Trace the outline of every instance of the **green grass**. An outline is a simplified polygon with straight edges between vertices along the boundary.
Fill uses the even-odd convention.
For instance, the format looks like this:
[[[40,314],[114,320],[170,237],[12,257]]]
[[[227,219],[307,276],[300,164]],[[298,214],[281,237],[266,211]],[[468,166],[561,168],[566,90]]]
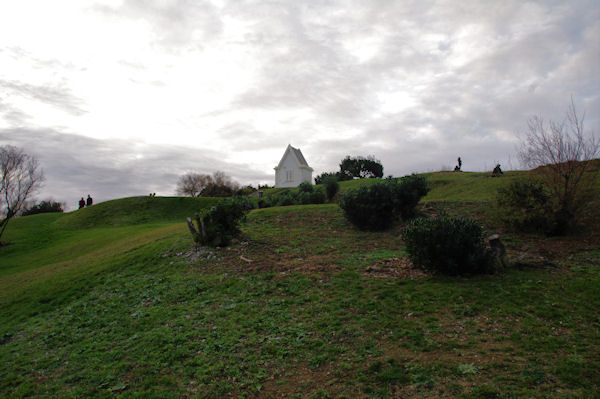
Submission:
[[[56,221],[56,226],[61,229],[79,229],[108,226],[112,227],[164,222],[174,222],[184,220],[200,209],[216,204],[221,199],[215,198],[193,197],[144,197],[133,197],[103,202],[93,206],[74,212],[65,215]]]
[[[184,218],[213,202],[193,199],[126,198],[66,214],[39,215],[12,220],[4,239],[13,243],[0,248],[0,397],[104,397],[209,398],[232,397],[294,397],[311,398],[366,397],[547,398],[598,397],[600,380],[600,296],[600,253],[596,242],[550,241],[550,247],[578,247],[554,259],[563,269],[510,269],[502,274],[469,278],[428,276],[405,278],[397,275],[406,257],[398,226],[386,232],[366,233],[353,229],[335,204],[267,208],[252,211],[245,222],[241,241],[229,248],[193,251]],[[471,201],[468,210],[485,208],[492,189],[513,177],[493,179],[467,173],[429,175],[433,185],[430,201],[444,200],[449,212],[464,212],[461,201]],[[535,245],[546,246],[549,242],[539,237],[508,235],[509,249]],[[364,271],[375,264],[381,272]]]

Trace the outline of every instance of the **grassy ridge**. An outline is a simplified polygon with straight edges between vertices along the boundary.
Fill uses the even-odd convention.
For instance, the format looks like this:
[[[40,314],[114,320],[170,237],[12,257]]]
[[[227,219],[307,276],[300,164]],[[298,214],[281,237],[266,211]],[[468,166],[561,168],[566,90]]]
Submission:
[[[56,227],[62,229],[78,229],[107,226],[119,226],[181,221],[199,210],[216,204],[220,199],[216,198],[190,197],[133,197],[103,202],[88,208],[69,213],[56,221]]]
[[[243,240],[229,249],[194,251],[183,219],[215,200],[163,198],[126,198],[63,215],[39,215],[12,220],[5,237],[14,243],[0,248],[0,397],[154,397],[158,398],[277,397],[421,397],[430,398],[596,397],[600,378],[600,320],[596,312],[600,305],[600,251],[592,237],[548,240],[534,236],[504,235],[511,258],[540,247],[531,257],[552,255],[553,269],[511,269],[499,275],[471,278],[449,278],[414,274],[406,259],[399,226],[386,232],[369,233],[355,230],[344,218],[339,208],[334,204],[268,208],[252,211],[243,227]],[[471,208],[485,209],[497,185],[506,184],[519,173],[494,179],[471,173],[441,173],[429,175],[432,186],[428,201],[445,200],[453,213],[464,211],[459,202],[472,202]],[[376,181],[343,182],[346,188]]]

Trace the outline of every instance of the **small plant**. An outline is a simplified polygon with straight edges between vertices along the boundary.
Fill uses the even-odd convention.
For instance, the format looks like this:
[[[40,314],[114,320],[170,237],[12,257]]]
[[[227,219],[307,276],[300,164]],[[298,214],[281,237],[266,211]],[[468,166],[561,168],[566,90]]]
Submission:
[[[413,175],[402,178],[399,182],[389,179],[383,182],[347,191],[338,202],[349,220],[361,230],[383,230],[391,226],[401,215],[405,220],[414,215],[414,210],[419,201],[428,191],[427,182],[425,177]]]
[[[241,198],[226,199],[220,202],[201,215],[197,213],[193,216],[197,226],[194,226],[191,218],[187,218],[187,223],[195,243],[203,245],[218,246],[226,246],[230,244],[232,238],[239,233],[239,224],[241,223],[248,211],[254,208],[254,204],[249,199]]]
[[[442,274],[455,275],[486,273],[493,272],[492,256],[486,248],[484,241],[484,232],[481,226],[473,220],[461,218],[440,217],[431,219],[420,218],[413,220],[403,232],[403,236],[407,251],[411,260],[415,266],[431,272],[438,272]]]
[[[467,363],[469,364],[463,363],[465,364],[459,364],[457,368],[459,373],[463,375],[471,375],[478,374],[479,372],[479,368],[472,363]]]

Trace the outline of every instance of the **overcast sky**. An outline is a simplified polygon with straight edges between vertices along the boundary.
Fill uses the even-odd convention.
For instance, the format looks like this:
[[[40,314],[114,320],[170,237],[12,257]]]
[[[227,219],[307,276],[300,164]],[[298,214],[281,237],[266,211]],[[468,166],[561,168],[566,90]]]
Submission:
[[[586,127],[597,134],[600,130],[600,1],[394,1],[390,0],[346,1],[108,0],[104,1],[22,0],[0,3],[0,143],[19,146],[40,159],[47,180],[38,197],[66,201],[72,210],[80,197],[89,193],[98,201],[134,195],[174,195],[177,177],[188,171],[207,173],[222,170],[242,184],[274,183],[274,169],[288,144],[300,148],[314,172],[335,171],[345,155],[372,155],[383,162],[385,176],[454,168],[458,155],[463,158],[463,170],[488,171],[499,161],[505,169],[519,169],[516,151],[519,136],[532,114],[561,121],[572,96],[579,111],[586,111]]]

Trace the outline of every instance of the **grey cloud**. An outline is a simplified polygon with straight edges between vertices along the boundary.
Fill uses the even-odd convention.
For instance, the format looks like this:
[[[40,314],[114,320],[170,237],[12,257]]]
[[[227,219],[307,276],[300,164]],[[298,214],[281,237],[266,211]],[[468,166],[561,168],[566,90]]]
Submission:
[[[6,52],[8,56],[15,60],[20,61],[26,60],[27,63],[37,69],[48,69],[68,71],[77,69],[77,66],[72,63],[54,58],[41,58],[36,56],[28,50],[18,46],[3,48],[0,48],[0,52]]]
[[[227,124],[218,131],[219,138],[227,140],[228,148],[232,151],[245,151],[266,150],[286,148],[288,142],[287,138],[281,135],[275,136],[266,132],[260,131],[248,123],[239,122]]]
[[[146,21],[151,25],[154,36],[154,41],[165,50],[176,52],[184,48],[201,48],[208,42],[219,36],[222,31],[222,25],[218,8],[208,1],[187,0],[162,1],[158,0],[126,0],[121,4],[115,7],[100,5],[92,6],[93,11],[112,18],[127,18]]]
[[[98,140],[77,135],[63,133],[49,129],[0,129],[0,142],[21,147],[38,158],[46,176],[46,182],[38,197],[43,198],[49,197],[66,202],[73,207],[77,200],[83,195],[91,194],[97,202],[117,198],[147,194],[154,191],[159,195],[173,195],[177,178],[182,174],[189,171],[211,174],[218,170],[223,171],[242,184],[255,184],[259,182],[271,182],[272,176],[245,164],[229,164],[224,162],[225,154],[205,150],[174,146],[163,146],[138,144],[121,141]]]
[[[0,80],[0,88],[8,91],[14,94],[42,102],[56,107],[75,116],[79,116],[87,112],[82,107],[84,101],[71,93],[70,89],[64,86],[46,86],[34,85],[14,80]]]
[[[18,109],[14,106],[6,102],[0,97],[0,116],[9,126],[14,127],[21,126],[32,118],[27,114]]]

